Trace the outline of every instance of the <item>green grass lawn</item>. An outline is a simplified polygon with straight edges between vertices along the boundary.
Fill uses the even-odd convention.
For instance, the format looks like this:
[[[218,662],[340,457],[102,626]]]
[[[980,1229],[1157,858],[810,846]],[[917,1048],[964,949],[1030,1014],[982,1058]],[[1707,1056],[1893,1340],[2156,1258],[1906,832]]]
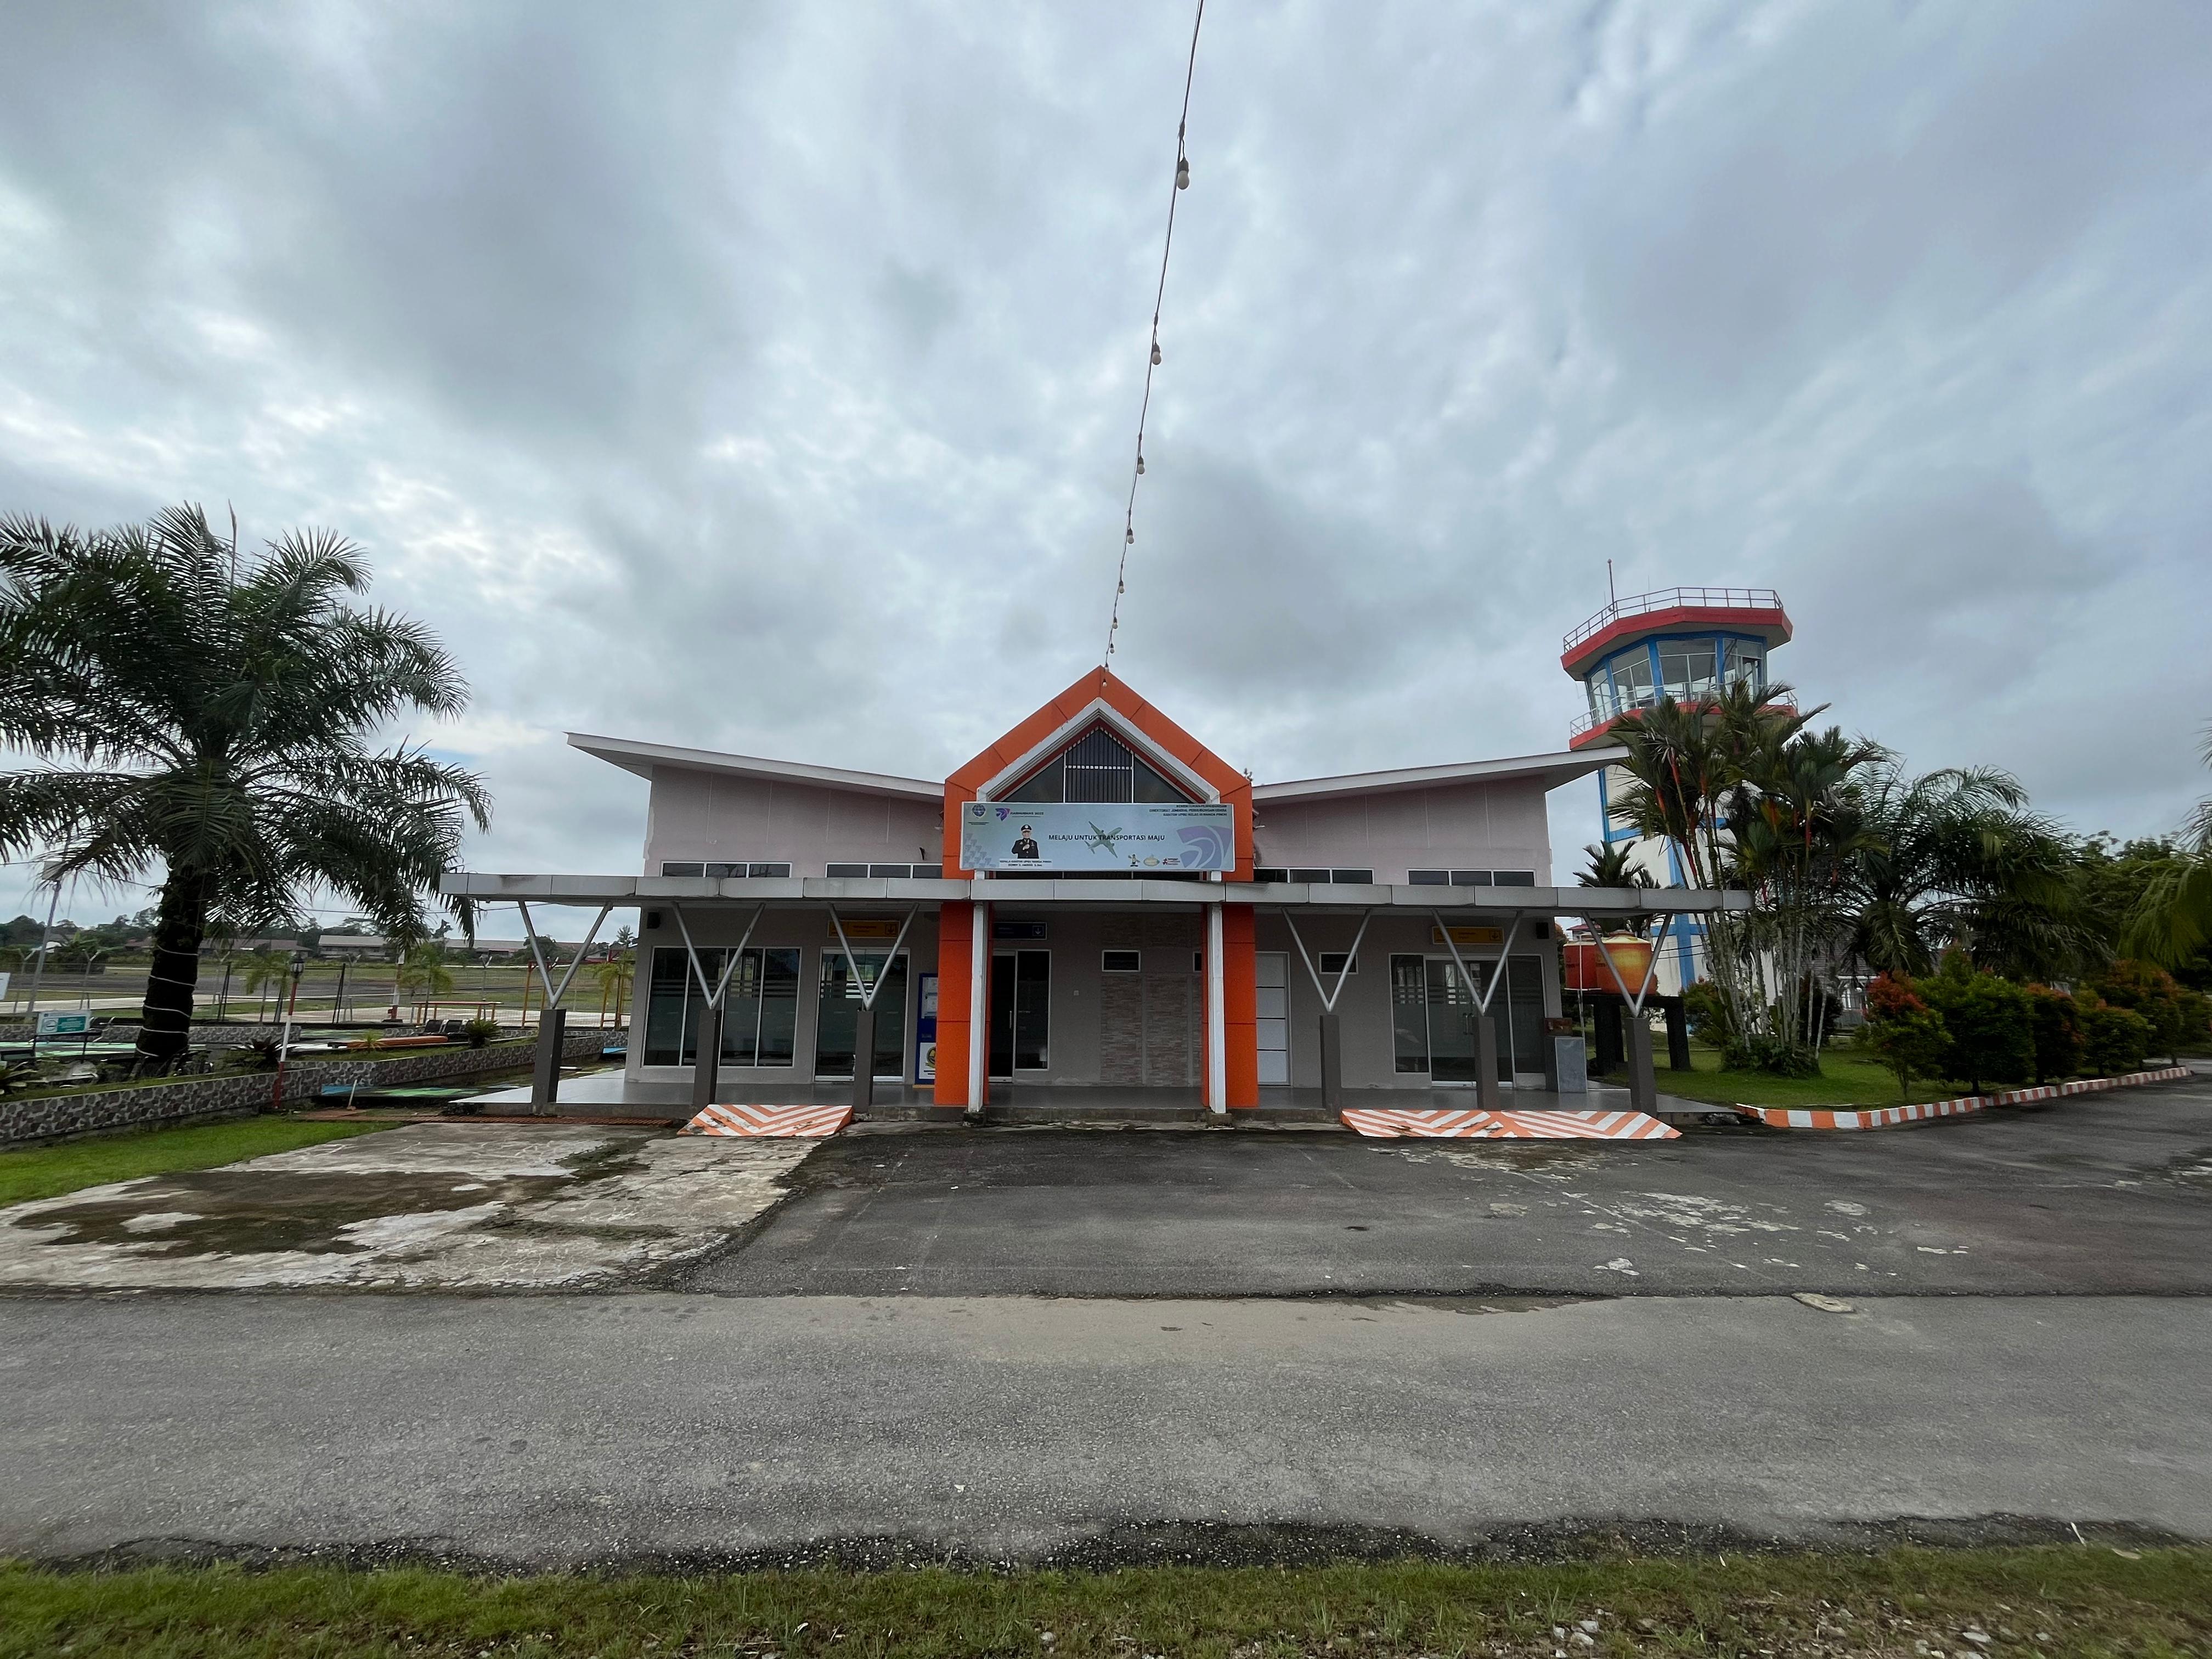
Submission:
[[[1280,1569],[1139,1568],[1109,1573],[805,1571],[716,1577],[476,1577],[427,1570],[171,1568],[62,1573],[0,1567],[0,1659],[39,1656],[532,1656],[1012,1655],[1137,1659],[1139,1656],[1532,1656],[1824,1654],[1828,1655],[2202,1655],[2212,1643],[2212,1552],[2203,1548],[2118,1549],[2093,1544],[2038,1548],[1586,1561],[1480,1567],[1408,1563]]]
[[[94,1137],[0,1152],[0,1205],[17,1203],[143,1176],[207,1168],[369,1132],[389,1125],[300,1121],[288,1115],[266,1115],[214,1123]]]
[[[1667,1067],[1662,1047],[1657,1051],[1657,1085],[1660,1092],[1692,1100],[1779,1108],[1894,1106],[1903,1102],[1893,1072],[1848,1049],[1828,1048],[1821,1056],[1821,1076],[1793,1079],[1759,1073],[1723,1071],[1718,1051],[1692,1043],[1692,1056],[1695,1070],[1686,1074]],[[1948,1085],[1917,1079],[1910,1099],[1923,1101],[1952,1097],[1965,1091]]]

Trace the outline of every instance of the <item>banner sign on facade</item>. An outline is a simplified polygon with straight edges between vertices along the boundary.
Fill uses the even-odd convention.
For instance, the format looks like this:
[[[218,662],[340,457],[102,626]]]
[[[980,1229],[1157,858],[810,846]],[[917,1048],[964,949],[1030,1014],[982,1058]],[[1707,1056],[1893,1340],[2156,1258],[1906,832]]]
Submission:
[[[1504,938],[1504,930],[1492,927],[1454,925],[1449,931],[1450,944],[1462,946],[1502,945]],[[1437,945],[1445,945],[1446,937],[1443,929],[1432,925],[1430,930],[1431,944]]]
[[[975,872],[1231,871],[1236,864],[1233,809],[1225,803],[1026,803],[969,802],[963,811],[960,868]]]

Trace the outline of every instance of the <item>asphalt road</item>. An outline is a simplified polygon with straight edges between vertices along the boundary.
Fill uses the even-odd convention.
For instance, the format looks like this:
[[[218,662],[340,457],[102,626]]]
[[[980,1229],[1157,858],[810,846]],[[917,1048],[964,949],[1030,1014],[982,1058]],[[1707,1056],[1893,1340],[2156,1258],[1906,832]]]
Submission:
[[[798,1168],[794,1196],[702,1265],[663,1271],[661,1287],[596,1295],[155,1293],[0,1297],[0,1553],[68,1559],[107,1552],[435,1553],[530,1565],[896,1556],[1084,1560],[1519,1547],[1529,1535],[1600,1529],[1644,1540],[1853,1541],[1899,1523],[1968,1538],[2117,1523],[2212,1538],[2212,1088],[2187,1085],[1887,1133],[1789,1136],[1747,1131],[1634,1145],[1374,1145],[1316,1133],[867,1131],[832,1141]],[[1790,1299],[1796,1290],[1845,1297],[1840,1313]]]
[[[2212,1290],[2212,1087],[2197,1084],[2148,1088],[1889,1131],[1852,1133],[1741,1129],[1656,1143],[1364,1142],[1337,1134],[988,1130],[848,1134],[823,1147],[799,1171],[801,1188],[750,1242],[690,1274],[688,1287],[734,1294],[1215,1296],[1339,1293],[1726,1294],[2203,1294]]]
[[[1452,1303],[714,1297],[667,1294],[599,1297],[259,1296],[0,1302],[0,1553],[63,1559],[108,1550],[443,1552],[508,1564],[717,1561],[888,1539],[928,1557],[1109,1559],[1146,1539],[1202,1554],[1240,1552],[1253,1536],[1468,1548],[1527,1529],[1662,1522],[1661,1528],[1824,1541],[1894,1516],[2124,1522],[2212,1536],[2212,1303],[2148,1298],[1901,1299],[1836,1315],[1782,1298],[1626,1298],[1493,1312]]]

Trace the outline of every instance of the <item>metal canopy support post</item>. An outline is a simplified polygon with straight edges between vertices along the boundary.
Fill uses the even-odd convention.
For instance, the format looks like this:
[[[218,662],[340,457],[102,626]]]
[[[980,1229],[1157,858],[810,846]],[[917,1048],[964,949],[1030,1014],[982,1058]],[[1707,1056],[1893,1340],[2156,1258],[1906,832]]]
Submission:
[[[1285,910],[1284,919],[1322,1001],[1322,1010],[1319,1021],[1321,1080],[1323,1109],[1334,1115],[1342,1109],[1340,1030],[1336,1006],[1373,913],[1371,909],[1363,910],[1357,932],[1333,988],[1323,985],[1322,975],[1297,928],[1294,916]]]
[[[988,1005],[991,954],[991,905],[976,900],[971,903],[971,953],[969,1012],[966,1114],[970,1121],[981,1121],[985,1109],[991,1015]]]
[[[612,905],[602,904],[587,934],[556,988],[553,984],[526,900],[517,902],[532,957],[547,1000],[539,1018],[531,1104],[534,1112],[557,1103],[560,1068],[565,1042],[566,1010],[560,1004]]]
[[[1597,954],[1606,963],[1628,1010],[1625,1032],[1632,1109],[1651,1114],[1656,1111],[1656,1091],[1650,1034],[1644,1012],[1645,1002],[1656,981],[1660,956],[1655,946],[1637,992],[1631,995],[1601,932],[1597,939]],[[1674,917],[1661,912],[1659,939],[1663,939]]]
[[[1431,911],[1433,920],[1474,1001],[1476,1012],[1478,1107],[1493,1112],[1502,1109],[1502,1093],[1498,1075],[1498,1048],[1497,1028],[1490,1012],[1498,988],[1510,974],[1510,954],[1524,913],[1514,912],[1500,950],[1497,973],[1492,975],[1487,988],[1478,986],[1439,912]]]
[[[736,946],[729,953],[719,981],[710,986],[680,905],[672,904],[692,973],[702,991],[704,1005],[696,1041],[692,1101],[694,1115],[713,1103],[719,1087],[719,1064],[726,992],[766,908],[764,903],[757,907]]]
[[[908,908],[885,958],[884,964],[872,985],[863,981],[857,961],[834,903],[826,905],[848,967],[848,983],[859,988],[860,1006],[856,1012],[852,1104],[856,1114],[866,1112],[872,1104],[875,1007],[878,998],[920,907]],[[902,1043],[902,1075],[903,1072],[903,1047]]]

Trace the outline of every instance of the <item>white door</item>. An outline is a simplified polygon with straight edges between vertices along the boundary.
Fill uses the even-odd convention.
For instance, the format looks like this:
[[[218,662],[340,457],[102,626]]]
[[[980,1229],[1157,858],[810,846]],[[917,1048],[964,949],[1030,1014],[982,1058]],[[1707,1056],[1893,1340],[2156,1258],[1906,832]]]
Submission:
[[[1255,952],[1258,1082],[1262,1085],[1286,1085],[1289,1082],[1287,982],[1287,952]]]

